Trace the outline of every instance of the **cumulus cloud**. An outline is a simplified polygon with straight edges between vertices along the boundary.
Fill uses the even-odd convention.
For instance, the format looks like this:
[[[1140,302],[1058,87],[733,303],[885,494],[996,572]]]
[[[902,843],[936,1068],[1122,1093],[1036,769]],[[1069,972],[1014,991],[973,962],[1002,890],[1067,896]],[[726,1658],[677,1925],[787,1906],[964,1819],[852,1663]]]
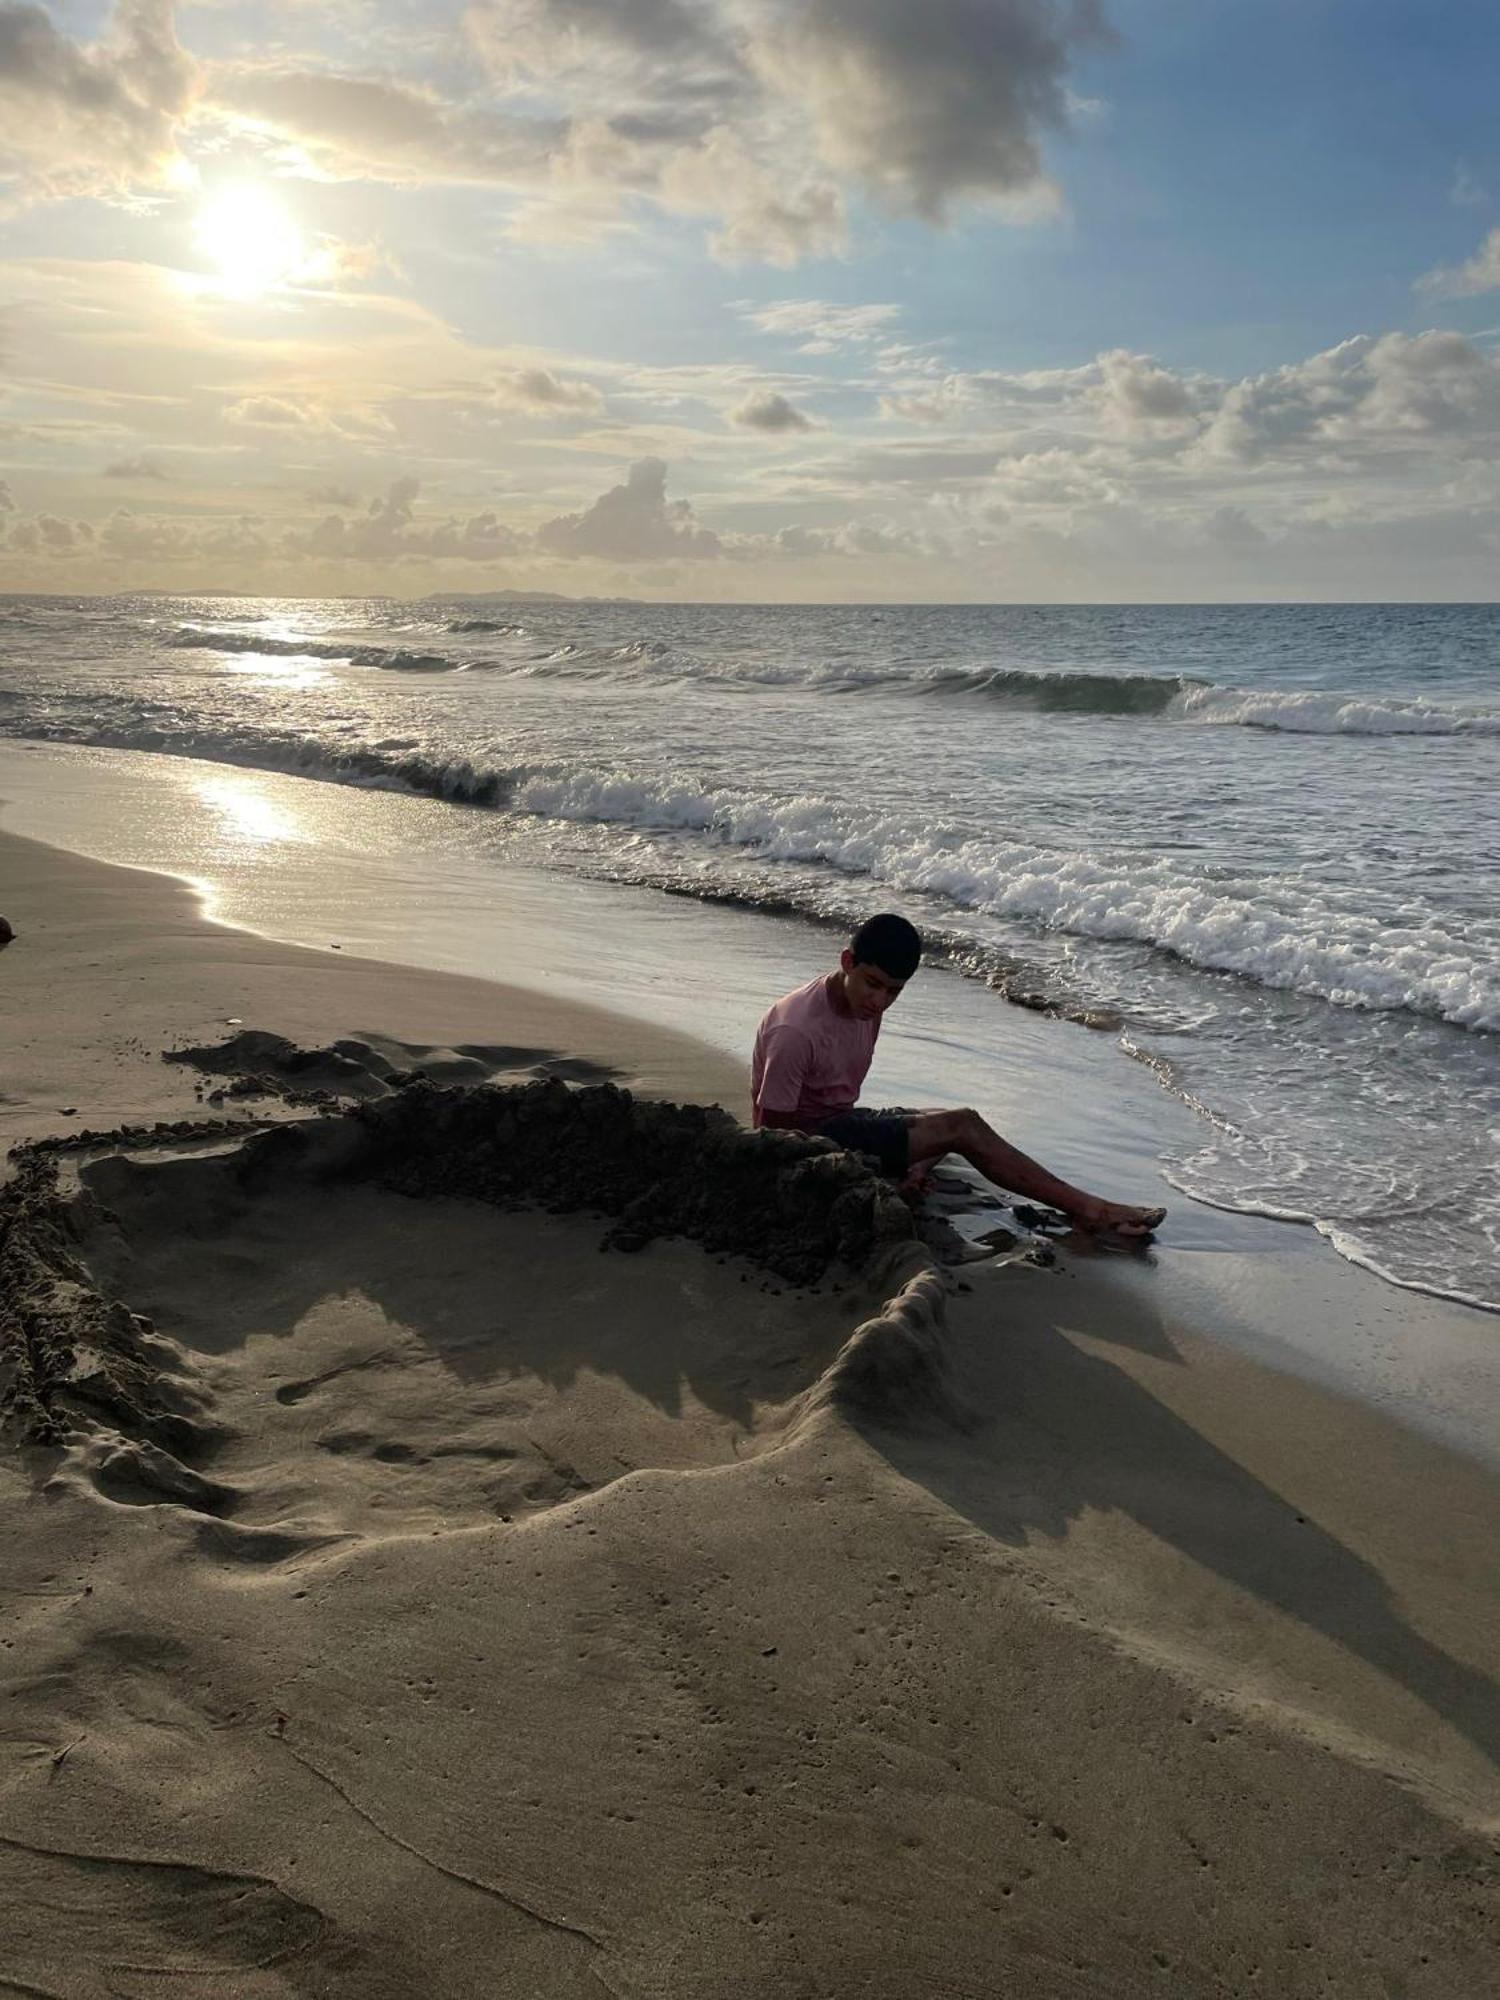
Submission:
[[[795,525],[778,530],[773,537],[755,542],[752,553],[767,553],[794,558],[829,556],[852,558],[904,556],[921,557],[942,556],[949,552],[943,537],[885,520],[851,520],[833,528]]]
[[[986,502],[993,505],[997,501],[1009,512],[1110,505],[1122,498],[1122,484],[1107,472],[1096,454],[1085,451],[1052,448],[1012,455],[995,467],[994,479],[986,490]]]
[[[739,62],[712,8],[676,0],[480,0],[469,12],[468,29],[497,76],[630,76],[638,90],[650,90],[662,68],[676,72],[688,94],[718,96],[743,84]]]
[[[95,543],[95,530],[87,520],[69,520],[47,512],[16,520],[9,528],[5,543],[7,551],[22,555],[66,559],[89,553]]]
[[[596,414],[604,408],[604,399],[597,386],[584,380],[563,378],[547,368],[536,366],[506,371],[497,377],[494,386],[494,399],[500,406],[538,415]]]
[[[1062,424],[1109,432],[1155,445],[1191,439],[1221,397],[1224,385],[1211,377],[1169,371],[1150,356],[1115,348],[1078,367],[1010,373],[998,371],[934,372],[927,357],[918,352],[915,366],[907,367],[893,354],[888,371],[891,385],[878,393],[878,410],[887,421],[915,423],[930,427],[961,422],[970,430],[992,426],[1025,427]]]
[[[1097,398],[1107,419],[1128,430],[1175,430],[1193,421],[1198,405],[1189,382],[1157,364],[1151,357],[1119,349],[1100,354],[1097,363],[1100,378]]]
[[[1500,431],[1500,363],[1458,332],[1435,330],[1412,336],[1395,333],[1355,338],[1300,362],[1230,385],[1202,436],[1205,453],[1249,463],[1316,452],[1369,454],[1409,448],[1424,438],[1448,437],[1459,450],[1494,442]]]
[[[914,485],[932,489],[948,484],[972,481],[993,472],[1001,449],[997,444],[959,445],[897,443],[886,447],[862,449],[852,454],[840,468],[842,475],[861,485]]]
[[[204,519],[140,514],[122,507],[109,515],[98,534],[99,553],[117,561],[262,563],[274,553],[274,539],[262,517],[246,514],[225,518]]]
[[[169,186],[181,171],[175,127],[191,106],[197,89],[197,68],[176,40],[172,0],[118,0],[102,37],[85,44],[61,31],[42,7],[23,0],[0,0],[0,175],[20,180],[35,192],[57,196],[123,194],[132,188]]]
[[[763,391],[752,393],[729,413],[729,421],[737,427],[767,434],[806,433],[814,428],[812,421],[779,392]]]
[[[14,499],[11,487],[6,480],[0,478],[0,514],[16,511],[17,504]]]
[[[866,346],[883,338],[902,312],[899,305],[888,303],[841,305],[815,299],[792,299],[760,304],[741,303],[738,309],[743,317],[765,334],[795,340],[801,352],[812,354],[831,354],[845,348]]]
[[[287,553],[334,561],[386,562],[420,558],[486,561],[512,555],[523,546],[523,538],[488,510],[465,518],[448,517],[430,522],[417,522],[416,504],[421,488],[418,479],[405,475],[391,482],[384,495],[372,499],[363,513],[352,518],[330,513],[309,529],[287,531],[281,545]]]
[[[107,478],[134,481],[146,479],[157,481],[166,481],[170,476],[165,464],[159,459],[149,454],[142,454],[112,462],[104,467],[103,476]]]
[[[808,117],[822,161],[852,178],[894,210],[942,222],[957,202],[1026,196],[1042,181],[1041,133],[1067,122],[1066,76],[1078,48],[1103,35],[1103,19],[1093,0],[928,0],[919,9],[906,0],[865,0],[856,8],[840,0],[803,0],[796,6],[767,6],[751,39],[747,59],[773,91]]]
[[[392,425],[379,411],[366,407],[332,408],[316,400],[285,395],[253,394],[225,406],[222,416],[232,425],[254,429],[327,435],[355,441],[382,441],[391,437]]]
[[[737,133],[716,128],[695,145],[673,150],[661,165],[660,194],[667,205],[692,214],[718,216],[721,225],[710,235],[710,248],[720,261],[731,264],[758,261],[785,268],[811,257],[829,257],[843,253],[848,239],[846,205],[842,191],[825,177],[790,170],[784,154],[768,165]]]
[[[285,398],[266,395],[258,395],[243,398],[225,407],[224,416],[231,423],[268,428],[303,429],[311,424],[310,414],[303,406]]]
[[[964,415],[966,404],[963,379],[955,376],[912,392],[881,393],[876,404],[881,417],[893,422],[940,426]]]
[[[1330,426],[1333,435],[1349,434],[1357,436],[1390,435],[1399,441],[1403,436],[1450,433],[1494,438],[1500,427],[1500,361],[1457,332],[1433,330],[1411,337],[1392,333],[1374,341],[1358,387],[1358,402],[1348,418]]]
[[[571,558],[588,557],[617,562],[658,561],[671,558],[712,558],[722,554],[719,536],[697,525],[689,502],[666,499],[667,465],[659,458],[645,458],[632,465],[624,482],[606,491],[581,513],[558,516],[536,531],[536,547],[544,554]]]
[[[1500,291],[1500,226],[1490,231],[1484,242],[1472,257],[1457,267],[1436,269],[1418,281],[1418,289],[1439,297],[1483,296]]]

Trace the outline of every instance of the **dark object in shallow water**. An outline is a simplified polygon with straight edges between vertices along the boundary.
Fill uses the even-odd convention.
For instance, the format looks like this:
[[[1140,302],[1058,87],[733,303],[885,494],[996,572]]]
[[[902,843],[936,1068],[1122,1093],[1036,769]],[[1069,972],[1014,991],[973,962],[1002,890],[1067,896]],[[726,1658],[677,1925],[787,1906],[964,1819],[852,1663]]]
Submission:
[[[12,941],[15,935],[14,929],[6,918],[0,915],[0,948]]]
[[[1016,1204],[1012,1210],[1016,1218],[1027,1229],[1042,1232],[1065,1232],[1073,1227],[1067,1216],[1060,1211],[1026,1204]]]

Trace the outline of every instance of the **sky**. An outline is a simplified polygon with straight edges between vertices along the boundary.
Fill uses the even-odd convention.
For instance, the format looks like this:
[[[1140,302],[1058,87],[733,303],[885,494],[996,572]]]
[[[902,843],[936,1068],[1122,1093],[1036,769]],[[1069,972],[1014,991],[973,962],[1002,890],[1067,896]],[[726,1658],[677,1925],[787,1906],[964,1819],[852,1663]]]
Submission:
[[[1500,9],[1483,0],[843,0],[0,0],[0,590],[79,592],[148,588],[342,595],[532,590],[698,601],[1490,600],[1500,594]]]

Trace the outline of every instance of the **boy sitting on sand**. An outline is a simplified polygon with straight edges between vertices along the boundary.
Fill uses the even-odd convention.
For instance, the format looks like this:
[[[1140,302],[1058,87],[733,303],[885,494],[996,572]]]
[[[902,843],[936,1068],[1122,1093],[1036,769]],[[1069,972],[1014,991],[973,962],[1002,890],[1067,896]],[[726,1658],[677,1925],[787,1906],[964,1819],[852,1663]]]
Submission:
[[[856,1109],[856,1101],[871,1063],[882,1017],[918,967],[922,946],[916,929],[898,914],[880,914],[862,924],[841,956],[839,971],[816,978],[775,1002],[758,1025],[752,1068],[753,1122],[756,1128],[790,1129],[826,1136],[845,1149],[875,1156],[883,1172],[895,1179],[955,1152],[999,1186],[1062,1211],[1078,1226],[1139,1240],[1149,1237],[1164,1217],[1164,1208],[1141,1208],[1110,1202],[1065,1183],[1001,1138],[975,1110]]]

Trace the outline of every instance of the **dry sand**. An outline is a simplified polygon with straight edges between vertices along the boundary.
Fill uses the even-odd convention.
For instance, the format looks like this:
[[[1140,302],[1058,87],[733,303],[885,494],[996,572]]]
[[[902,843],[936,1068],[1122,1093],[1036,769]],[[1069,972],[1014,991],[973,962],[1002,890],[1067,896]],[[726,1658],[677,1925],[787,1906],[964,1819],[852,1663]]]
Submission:
[[[661,1191],[639,1237],[681,1213],[718,1247],[658,1236],[633,1255],[601,1250],[602,1219],[495,1205],[507,1164],[554,1127],[559,1194],[576,1111],[533,1088],[528,1132],[486,1161],[475,1135],[514,1109],[447,1114],[423,1087],[387,1095],[376,1078],[366,1122],[313,1115],[310,1135],[81,1149],[23,1164],[3,1244],[7,1387],[42,1357],[63,1442],[7,1442],[0,1642],[0,1992],[85,1996],[840,1996],[1481,1996],[1500,1990],[1500,1707],[1495,1478],[1368,1412],[1228,1353],[1164,1318],[1145,1268],[1066,1254],[1054,1269],[972,1266],[952,1291],[859,1173],[705,1127],[695,1155],[663,1112],[624,1113]],[[157,1053],[253,1027],[457,1074],[611,1076],[647,1093],[739,1106],[742,1078],[698,1044],[504,989],[292,950],[203,924],[183,889],[0,837],[0,905],[20,935],[0,957],[3,1137],[255,1111],[265,1099],[205,1105],[200,1074]],[[817,1265],[837,1234],[860,1264],[798,1289],[745,1255],[791,1188]],[[702,1165],[693,1188],[661,1168],[668,1140]]]

